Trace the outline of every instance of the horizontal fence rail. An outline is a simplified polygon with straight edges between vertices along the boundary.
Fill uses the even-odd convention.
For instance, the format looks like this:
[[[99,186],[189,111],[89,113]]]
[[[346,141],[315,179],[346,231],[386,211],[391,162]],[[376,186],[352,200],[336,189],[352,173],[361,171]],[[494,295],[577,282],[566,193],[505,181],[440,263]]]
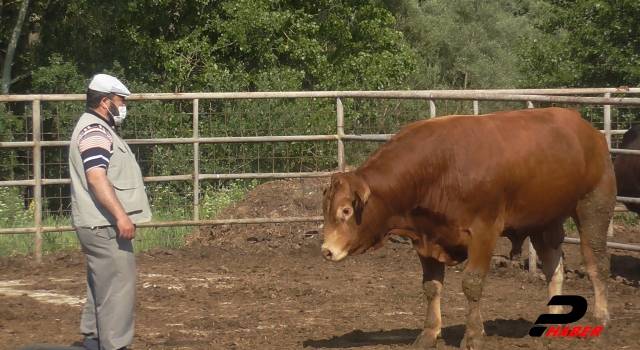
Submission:
[[[202,173],[200,168],[201,146],[209,144],[244,144],[308,142],[337,142],[338,172],[346,169],[345,141],[385,142],[395,134],[345,134],[343,99],[379,99],[424,100],[429,102],[429,118],[437,116],[435,101],[473,101],[472,115],[480,114],[479,101],[493,101],[520,102],[531,108],[534,103],[555,103],[602,106],[604,115],[604,132],[612,154],[640,155],[640,151],[611,148],[611,136],[623,134],[626,130],[611,130],[611,106],[640,106],[640,98],[628,97],[640,93],[640,88],[622,88],[475,90],[372,91],[271,92],[203,93],[155,93],[133,94],[127,98],[131,101],[171,101],[184,100],[193,102],[193,124],[192,137],[125,139],[129,145],[193,145],[193,174],[151,176],[143,177],[146,183],[157,182],[187,181],[193,184],[193,218],[189,220],[140,223],[138,227],[169,227],[302,222],[322,222],[322,216],[206,220],[200,219],[199,199],[201,195],[200,182],[208,180],[311,178],[329,177],[337,171],[237,173]],[[198,123],[201,119],[200,100],[249,100],[253,99],[331,99],[335,101],[335,134],[313,135],[271,136],[201,137]],[[25,102],[31,104],[32,136],[31,141],[0,142],[0,148],[14,149],[27,148],[32,149],[34,162],[31,166],[32,179],[0,181],[0,187],[21,186],[33,186],[34,227],[0,229],[0,234],[34,234],[34,256],[36,261],[42,261],[42,233],[73,231],[71,226],[42,226],[42,185],[69,185],[69,178],[43,178],[42,171],[41,154],[43,147],[68,147],[70,142],[66,140],[42,140],[41,129],[41,102],[83,101],[87,97],[83,94],[43,94],[38,95],[0,95],[0,102]],[[640,247],[609,242],[610,248],[640,251]],[[640,203],[639,198],[617,197],[618,203]],[[565,238],[566,243],[576,243],[575,239]],[[604,97],[578,96],[571,95],[599,95]],[[535,264],[529,264],[530,268],[535,269]]]
[[[523,89],[501,90],[433,90],[393,91],[308,91],[286,92],[242,92],[198,93],[145,93],[131,94],[126,100],[174,100],[213,99],[272,99],[295,98],[362,98],[395,99],[453,100],[479,100],[512,101],[551,102],[580,104],[626,104],[637,105],[638,98],[622,98],[576,97],[566,95],[609,94],[640,94],[640,88],[600,88],[598,89]],[[0,95],[0,102],[28,102],[36,100],[45,101],[81,101],[86,99],[85,94],[36,94],[34,95]]]
[[[237,224],[251,224],[274,223],[310,222],[315,222],[324,220],[322,216],[313,216],[311,217],[293,217],[271,218],[258,218],[236,219],[199,220],[168,221],[162,222],[149,222],[136,224],[136,228],[165,227],[198,226],[228,225]],[[0,234],[33,233],[37,231],[37,228],[34,227],[30,228],[18,228],[12,229],[10,233],[8,229],[0,229]],[[69,226],[58,226],[56,227],[43,227],[41,232],[45,233],[50,232],[63,232],[74,231],[73,227]]]
[[[640,252],[640,246],[636,245],[626,244],[611,242],[607,242],[607,247],[615,249],[632,251],[639,252]],[[580,244],[580,238],[565,237],[564,240],[565,243],[574,244]]]

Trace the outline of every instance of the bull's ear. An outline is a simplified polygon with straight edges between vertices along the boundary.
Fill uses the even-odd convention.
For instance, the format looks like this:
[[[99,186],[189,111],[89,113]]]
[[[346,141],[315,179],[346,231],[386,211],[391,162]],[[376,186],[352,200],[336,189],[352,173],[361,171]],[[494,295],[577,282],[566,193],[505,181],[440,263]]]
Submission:
[[[328,188],[325,188],[323,192],[323,196],[326,196],[328,191],[330,197],[332,198],[336,191],[338,187],[340,187],[342,182],[341,175],[341,173],[335,173],[333,174],[332,174],[330,183]]]
[[[331,175],[330,187],[332,187],[339,186],[341,182],[343,175],[343,173],[335,173]]]
[[[355,199],[353,203],[355,220],[357,225],[360,225],[362,221],[362,217],[364,208],[369,198],[370,194],[370,189],[368,185],[364,180],[358,181],[358,187],[354,191]]]
[[[367,183],[363,180],[359,179],[359,180],[355,189],[354,192],[356,199],[356,205],[362,208],[365,206],[369,198],[371,193],[370,188]]]

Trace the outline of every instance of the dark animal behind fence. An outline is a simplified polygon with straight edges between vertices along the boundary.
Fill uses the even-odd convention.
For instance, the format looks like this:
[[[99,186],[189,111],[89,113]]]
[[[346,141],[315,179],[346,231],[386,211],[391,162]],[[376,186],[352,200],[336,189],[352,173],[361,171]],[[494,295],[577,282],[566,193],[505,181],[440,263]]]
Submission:
[[[615,159],[614,166],[616,176],[617,188],[617,196],[640,198],[640,156],[634,155],[618,154]],[[630,150],[640,150],[640,126],[635,126],[630,129],[624,134],[620,148]],[[628,210],[640,215],[640,204],[634,203],[624,203]]]

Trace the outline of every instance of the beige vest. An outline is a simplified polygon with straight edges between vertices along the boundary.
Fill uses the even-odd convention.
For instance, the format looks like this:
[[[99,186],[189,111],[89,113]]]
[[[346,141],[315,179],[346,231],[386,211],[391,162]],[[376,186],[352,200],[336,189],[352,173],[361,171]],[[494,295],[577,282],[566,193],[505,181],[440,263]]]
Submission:
[[[92,124],[98,123],[102,125],[111,133],[113,141],[113,151],[107,171],[107,177],[110,181],[117,197],[133,223],[147,222],[151,220],[152,215],[140,168],[131,149],[115,132],[104,119],[85,112],[80,118],[72,134],[69,156],[69,169],[71,181],[72,221],[72,227],[90,227],[112,225],[116,225],[116,219],[107,209],[100,204],[89,188],[80,152],[77,143],[78,136],[82,129]]]

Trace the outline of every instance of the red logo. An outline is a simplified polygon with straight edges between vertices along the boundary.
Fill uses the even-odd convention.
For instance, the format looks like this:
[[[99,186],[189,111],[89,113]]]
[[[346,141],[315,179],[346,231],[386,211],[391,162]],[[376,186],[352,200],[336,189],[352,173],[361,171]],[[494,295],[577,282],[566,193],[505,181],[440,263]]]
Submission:
[[[574,327],[566,326],[553,326],[548,328],[544,336],[547,338],[555,338],[566,337],[571,338],[578,337],[582,338],[595,337],[599,337],[600,333],[605,327],[599,326],[572,326]]]
[[[587,302],[584,297],[575,295],[557,295],[552,297],[547,306],[554,305],[567,305],[572,306],[572,310],[566,314],[543,314],[539,316],[535,323],[536,325],[541,324],[567,324],[575,322],[581,319],[585,314],[587,310]],[[545,338],[574,338],[578,337],[583,338],[599,337],[604,328],[601,326],[553,326],[549,327],[541,326],[534,326],[529,330],[529,335],[533,337],[540,337],[544,334]]]

